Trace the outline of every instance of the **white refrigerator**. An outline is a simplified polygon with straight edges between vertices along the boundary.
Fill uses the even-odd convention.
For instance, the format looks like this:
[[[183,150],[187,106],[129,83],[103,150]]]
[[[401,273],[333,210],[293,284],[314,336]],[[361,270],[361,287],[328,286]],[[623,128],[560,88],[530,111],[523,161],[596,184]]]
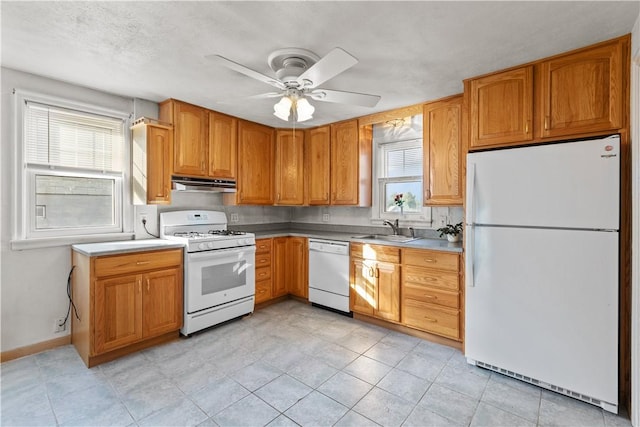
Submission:
[[[471,153],[467,157],[466,223],[465,232],[465,355],[468,362],[580,399],[616,413],[618,404],[618,284],[620,161],[619,134],[601,139]]]

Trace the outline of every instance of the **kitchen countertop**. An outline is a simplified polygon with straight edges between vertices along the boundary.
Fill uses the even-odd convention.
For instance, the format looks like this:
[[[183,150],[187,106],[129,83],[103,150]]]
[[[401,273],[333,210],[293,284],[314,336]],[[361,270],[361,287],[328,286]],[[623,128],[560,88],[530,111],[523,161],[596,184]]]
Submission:
[[[373,239],[362,239],[355,236],[362,235],[356,232],[352,233],[334,232],[311,230],[285,229],[279,229],[277,230],[255,231],[256,239],[263,238],[282,237],[289,236],[313,238],[348,242],[369,243],[390,246],[419,249],[426,249],[462,253],[462,242],[452,243],[442,239],[420,238],[405,243]]]
[[[73,250],[88,256],[97,256],[133,252],[158,250],[162,249],[179,248],[185,247],[182,243],[163,239],[142,239],[140,240],[130,240],[98,243],[78,244],[72,245]]]

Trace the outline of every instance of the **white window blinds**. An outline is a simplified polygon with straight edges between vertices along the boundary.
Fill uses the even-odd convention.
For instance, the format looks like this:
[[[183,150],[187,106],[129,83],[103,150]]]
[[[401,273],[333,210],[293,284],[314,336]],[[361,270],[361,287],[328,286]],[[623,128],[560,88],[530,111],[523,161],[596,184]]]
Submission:
[[[386,162],[386,168],[385,173],[386,177],[418,176],[422,174],[422,152],[421,141],[416,140],[418,147],[414,147],[398,149],[392,149],[387,151]]]
[[[24,126],[26,163],[32,164],[56,166],[114,172],[123,172],[124,126],[124,120],[44,105],[28,101],[26,103]]]

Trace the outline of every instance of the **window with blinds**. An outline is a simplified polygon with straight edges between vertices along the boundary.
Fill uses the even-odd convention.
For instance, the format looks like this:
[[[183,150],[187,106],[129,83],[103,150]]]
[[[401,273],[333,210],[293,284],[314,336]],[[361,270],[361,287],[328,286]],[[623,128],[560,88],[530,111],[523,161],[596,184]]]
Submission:
[[[378,185],[378,190],[373,203],[377,206],[374,210],[374,218],[387,219],[403,219],[413,221],[428,221],[430,217],[430,209],[423,207],[423,195],[422,186],[423,172],[422,125],[422,115],[418,115],[394,121],[395,126],[383,123],[374,125],[373,130],[373,139],[376,150],[376,178]]]
[[[22,160],[24,169],[23,200],[25,214],[24,238],[55,237],[117,232],[122,232],[122,215],[123,173],[125,169],[125,119],[105,116],[24,99],[22,109]]]

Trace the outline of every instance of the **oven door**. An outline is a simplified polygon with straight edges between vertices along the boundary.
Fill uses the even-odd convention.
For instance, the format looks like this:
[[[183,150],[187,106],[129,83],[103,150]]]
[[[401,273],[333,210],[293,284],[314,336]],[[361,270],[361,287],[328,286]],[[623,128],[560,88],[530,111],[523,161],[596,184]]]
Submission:
[[[191,253],[186,253],[185,282],[185,297],[187,313],[192,313],[242,298],[255,295],[255,246],[247,246],[238,248],[215,250]]]

